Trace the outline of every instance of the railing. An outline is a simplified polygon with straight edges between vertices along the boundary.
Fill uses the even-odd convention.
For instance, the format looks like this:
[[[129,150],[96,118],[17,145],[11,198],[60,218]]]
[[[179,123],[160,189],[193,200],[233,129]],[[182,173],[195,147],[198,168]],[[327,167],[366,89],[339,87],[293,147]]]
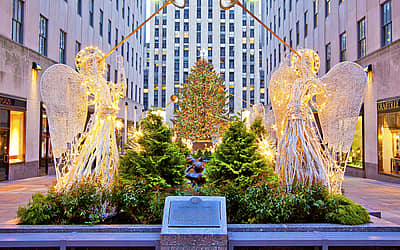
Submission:
[[[325,224],[293,224],[271,225],[228,225],[228,241],[229,249],[239,249],[244,246],[248,249],[266,246],[283,246],[287,247],[306,246],[312,246],[318,249],[327,250],[331,246],[359,249],[365,246],[377,246],[400,247],[400,226],[394,225],[375,224],[352,226],[348,226]],[[78,247],[88,247],[101,249],[105,247],[112,248],[126,247],[142,249],[160,249],[161,225],[124,225],[68,226],[34,226],[0,225],[0,248],[11,248],[24,247],[47,248],[51,247],[63,250]]]

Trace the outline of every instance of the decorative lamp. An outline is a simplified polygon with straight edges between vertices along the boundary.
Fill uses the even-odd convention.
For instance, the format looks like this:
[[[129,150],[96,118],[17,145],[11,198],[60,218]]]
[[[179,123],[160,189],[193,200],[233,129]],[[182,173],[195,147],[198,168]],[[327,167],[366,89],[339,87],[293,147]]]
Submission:
[[[364,67],[364,71],[367,73],[372,71],[372,64],[368,64],[368,65]]]
[[[43,69],[42,68],[40,64],[35,62],[33,62],[32,65],[32,69],[39,70]]]

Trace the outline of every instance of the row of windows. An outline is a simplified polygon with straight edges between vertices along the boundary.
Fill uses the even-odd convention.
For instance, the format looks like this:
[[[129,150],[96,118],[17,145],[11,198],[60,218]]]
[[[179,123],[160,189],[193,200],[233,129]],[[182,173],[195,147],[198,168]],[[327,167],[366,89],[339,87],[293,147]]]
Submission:
[[[13,0],[13,6],[12,29],[12,39],[17,42],[23,43],[23,26],[24,6],[24,2],[21,0]],[[40,14],[39,27],[39,53],[47,57],[48,37],[48,19],[41,15]],[[62,31],[64,35],[60,35],[60,53],[59,60],[60,63],[65,63],[65,40],[66,35],[64,31]],[[102,10],[100,8],[99,13],[99,35],[103,37],[103,21],[104,15]],[[89,9],[89,23],[93,28],[93,8],[94,0],[90,0]],[[108,43],[111,44],[112,29],[111,20],[108,20]],[[118,43],[118,28],[115,28],[115,47]],[[139,32],[136,33],[136,38],[140,40],[141,45],[143,37],[141,29],[140,31],[140,37],[138,36]],[[127,62],[129,60],[129,48],[128,50]],[[133,21],[132,23],[132,31],[134,28]],[[138,26],[138,21],[136,21],[136,26]],[[132,20],[134,17],[132,14]],[[64,41],[61,41],[63,37]],[[61,44],[64,48],[62,49]],[[63,50],[63,54],[61,51]]]
[[[386,46],[392,42],[392,13],[391,0],[390,0],[381,5],[382,26],[381,30],[382,34],[382,46]],[[366,55],[366,21],[365,16],[357,22],[357,39],[358,59]],[[339,37],[339,57],[340,61],[344,61],[348,58],[346,56],[347,44],[347,36],[346,32],[342,32]],[[326,72],[331,68],[331,44],[329,43],[325,45],[326,65]],[[300,35],[299,20],[296,23],[296,45],[299,45],[300,39]],[[307,18],[307,10],[304,14],[304,37],[306,37],[308,29]],[[272,62],[275,68],[276,64],[276,49],[274,49],[274,55],[272,61],[272,54],[270,54],[270,70],[272,70]],[[293,47],[292,34],[292,30],[289,30],[289,46]],[[318,16],[318,11],[316,8],[317,4],[315,4],[318,0],[314,0],[314,13]],[[281,49],[279,47],[278,52],[278,57],[279,63],[281,58],[280,53]],[[317,18],[315,15],[314,21],[316,22]],[[314,22],[314,27],[318,26]],[[286,51],[286,46],[282,48]],[[284,40],[286,43],[286,36]],[[330,3],[327,4],[330,6]]]

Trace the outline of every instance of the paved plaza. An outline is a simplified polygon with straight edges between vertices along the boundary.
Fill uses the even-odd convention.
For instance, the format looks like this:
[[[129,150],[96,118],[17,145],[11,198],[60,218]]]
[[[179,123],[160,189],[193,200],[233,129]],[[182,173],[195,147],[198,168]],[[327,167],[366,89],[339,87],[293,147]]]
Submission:
[[[17,210],[20,205],[25,206],[28,202],[33,194],[39,192],[46,193],[50,188],[56,180],[55,176],[45,176],[41,177],[37,177],[26,179],[21,180],[4,182],[0,182],[0,224],[4,223],[9,224],[16,224],[16,219],[15,219]]]
[[[400,184],[396,184],[361,178],[351,177],[346,177],[344,183],[345,195],[355,201],[366,207],[370,211],[378,211],[382,212],[382,219],[396,224],[400,226]],[[40,192],[46,193],[55,182],[55,176],[44,176],[42,177],[38,177],[15,181],[0,182],[0,224],[17,224],[15,217],[19,205],[26,205],[33,193]]]

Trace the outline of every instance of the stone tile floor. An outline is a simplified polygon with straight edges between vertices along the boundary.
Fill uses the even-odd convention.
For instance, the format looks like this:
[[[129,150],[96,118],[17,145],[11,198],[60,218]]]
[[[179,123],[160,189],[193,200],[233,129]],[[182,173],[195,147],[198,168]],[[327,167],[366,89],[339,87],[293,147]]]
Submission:
[[[400,184],[396,184],[368,179],[346,176],[344,183],[345,196],[346,196],[366,207],[370,211],[382,211],[382,219],[400,225]],[[42,177],[38,177],[15,181],[0,182],[0,224],[16,224],[17,220],[15,219],[17,210],[20,205],[26,205],[33,193],[40,192],[46,193],[51,186],[55,184],[55,176],[44,176]]]
[[[0,182],[0,223],[15,224],[17,222],[15,218],[19,205],[25,206],[28,202],[33,194],[39,192],[46,193],[50,188],[56,180],[55,176],[44,176],[42,177],[37,177],[14,181]]]
[[[344,195],[348,197],[354,201],[362,205],[370,211],[379,211],[382,213],[381,218],[387,221],[400,225],[400,184],[396,184],[369,179],[364,178],[350,177],[346,176],[343,184],[344,186]]]

